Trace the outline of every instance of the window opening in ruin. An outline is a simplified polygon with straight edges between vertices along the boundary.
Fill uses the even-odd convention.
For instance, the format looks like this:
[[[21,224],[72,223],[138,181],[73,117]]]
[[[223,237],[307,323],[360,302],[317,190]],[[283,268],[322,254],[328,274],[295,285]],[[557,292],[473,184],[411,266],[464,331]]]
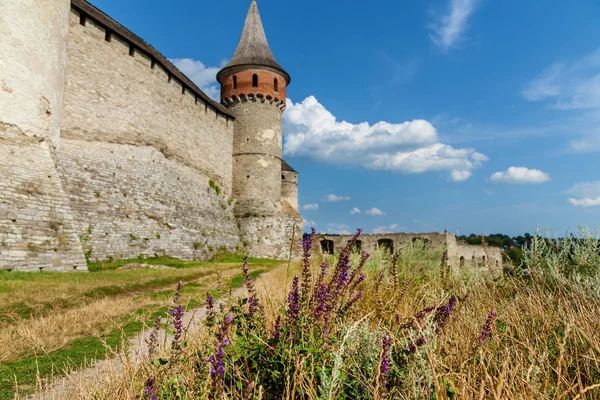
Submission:
[[[460,258],[460,267],[464,267],[465,265],[465,258],[466,257],[462,256]]]
[[[237,89],[237,77],[235,74],[233,77],[233,88],[236,89]]]
[[[393,253],[393,240],[389,239],[380,239],[377,241],[378,249],[391,253]]]
[[[352,249],[350,250],[353,252],[357,253],[361,252],[362,248],[362,241],[360,240],[356,240]]]
[[[281,179],[284,180],[285,180],[285,176],[283,175],[281,175]]]
[[[129,54],[130,56],[134,56],[135,49],[133,45],[130,45]]]
[[[80,25],[85,26],[86,24],[86,18],[85,14],[80,14],[80,22],[79,20]]]
[[[323,240],[320,242],[321,244],[322,253],[327,254],[334,254],[334,244],[332,240]]]
[[[111,38],[112,34],[108,29],[105,33],[105,41],[110,42],[111,42]]]
[[[252,86],[254,87],[258,87],[258,76],[257,74],[253,74],[252,81]]]
[[[277,78],[274,78],[274,91],[277,92],[278,90],[278,82]]]

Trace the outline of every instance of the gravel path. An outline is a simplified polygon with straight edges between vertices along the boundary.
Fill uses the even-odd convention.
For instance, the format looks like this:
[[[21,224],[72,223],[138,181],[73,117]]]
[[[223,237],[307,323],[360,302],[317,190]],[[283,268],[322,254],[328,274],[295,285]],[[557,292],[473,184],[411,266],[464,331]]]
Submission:
[[[152,330],[152,326],[145,328],[129,341],[129,358],[126,353],[116,354],[113,358],[100,360],[90,366],[71,373],[61,378],[55,380],[45,388],[43,392],[30,395],[25,398],[29,400],[74,399],[86,397],[83,393],[78,393],[75,391],[78,386],[78,382],[85,381],[92,379],[100,379],[117,374],[127,365],[137,365],[144,357],[147,353],[147,342]],[[194,335],[207,313],[206,307],[201,307],[187,311],[183,318],[184,327],[187,327],[186,335],[188,338]],[[158,344],[164,344],[166,339],[168,345],[173,338],[169,337],[165,338],[166,332],[162,328],[159,333]],[[232,297],[237,297],[246,293],[245,286],[232,291]],[[217,307],[226,300],[220,300],[215,302],[215,306]]]

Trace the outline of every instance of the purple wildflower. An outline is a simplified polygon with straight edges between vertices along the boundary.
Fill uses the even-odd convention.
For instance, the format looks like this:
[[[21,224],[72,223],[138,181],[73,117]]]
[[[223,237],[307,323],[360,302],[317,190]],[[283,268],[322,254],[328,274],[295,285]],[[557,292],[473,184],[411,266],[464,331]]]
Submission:
[[[447,305],[443,305],[437,308],[436,313],[434,317],[435,329],[436,332],[442,330],[447,323],[449,319],[450,315],[454,309],[457,299],[455,295],[452,295],[448,301]]]
[[[382,344],[381,361],[379,369],[380,373],[379,392],[378,399],[385,399],[387,396],[387,378],[389,371],[391,361],[389,356],[391,345],[392,338],[387,334],[382,338]]]
[[[327,286],[325,283],[321,283],[316,293],[316,299],[317,305],[315,309],[314,314],[315,318],[319,318],[326,309],[327,307],[327,298],[328,300]]]
[[[154,356],[156,349],[158,345],[158,336],[160,329],[161,318],[160,316],[156,318],[153,328],[150,334],[148,339],[146,341],[148,345],[148,354],[150,358]]]
[[[223,361],[224,355],[223,349],[229,344],[229,339],[224,339],[223,341],[218,343],[216,353],[212,355],[209,359],[209,363],[211,364],[210,373],[211,377],[216,385],[218,394],[220,399],[222,397],[223,389],[223,381],[225,373],[225,369]]]
[[[215,385],[216,389],[217,398],[223,398],[224,387],[223,383],[225,370],[223,362],[224,354],[223,349],[229,344],[229,340],[226,337],[229,329],[233,322],[233,313],[228,313],[225,317],[217,335],[217,340],[215,343],[215,353],[210,357],[208,361],[211,365],[210,372],[211,377]]]
[[[152,400],[156,400],[157,398],[157,388],[154,376],[149,376],[146,381],[144,389],[143,388],[144,395]]]
[[[242,267],[242,274],[244,278],[245,285],[250,295],[248,302],[249,307],[248,312],[250,317],[254,316],[257,310],[260,310],[261,308],[256,291],[249,273],[248,261],[248,257],[245,257]]]
[[[183,287],[183,282],[180,280],[177,285],[176,290],[174,294],[173,301],[174,304],[178,304],[180,299],[181,293],[181,291]]]
[[[419,336],[415,341],[411,341],[408,343],[406,353],[411,353],[415,352],[417,348],[423,346],[426,342],[426,340],[424,336]]]
[[[172,343],[172,348],[176,353],[180,353],[182,351],[181,344],[181,340],[183,336],[183,322],[182,318],[184,314],[183,306],[177,304],[177,307],[169,310],[171,316],[174,329],[174,335]]]
[[[296,275],[293,280],[291,292],[288,295],[288,317],[290,321],[295,321],[299,316],[301,306],[300,301],[299,286],[299,279]]]
[[[482,328],[481,333],[479,339],[479,343],[482,344],[489,338],[491,338],[493,325],[497,315],[496,311],[492,310],[490,314],[489,314],[485,323]]]
[[[206,294],[207,300],[207,310],[206,325],[210,327],[214,326],[214,325],[216,321],[216,312],[214,308],[214,300],[211,294],[207,290]]]
[[[387,375],[389,372],[390,359],[389,358],[389,352],[391,345],[391,338],[390,336],[386,334],[383,338],[382,343],[382,354],[381,359],[380,370],[381,374]]]
[[[280,339],[281,329],[281,316],[279,315],[276,320],[275,323],[273,330],[272,339],[276,341],[277,341]]]
[[[313,227],[310,234],[303,240],[302,272],[301,297],[301,303],[305,304],[304,303],[308,300],[311,283],[311,277],[310,262],[311,252],[313,244],[313,238],[315,234],[315,230]]]
[[[397,289],[398,285],[398,255],[397,253],[392,256],[392,269],[391,273],[393,278],[393,283],[394,293]]]

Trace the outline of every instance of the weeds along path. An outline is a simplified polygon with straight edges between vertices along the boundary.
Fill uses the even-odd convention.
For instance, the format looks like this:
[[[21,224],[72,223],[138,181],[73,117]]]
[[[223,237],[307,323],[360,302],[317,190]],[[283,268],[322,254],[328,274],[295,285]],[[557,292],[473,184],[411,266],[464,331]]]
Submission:
[[[97,361],[93,364],[75,371],[68,372],[66,376],[60,378],[49,384],[37,383],[38,389],[36,394],[30,395],[24,398],[32,400],[67,399],[82,399],[89,398],[92,394],[86,391],[96,386],[105,383],[117,376],[127,369],[136,369],[147,356],[148,342],[153,329],[153,326],[145,326],[138,334],[128,340],[124,350],[120,352],[111,351],[106,359]],[[192,340],[197,333],[207,312],[206,306],[203,306],[187,310],[183,318],[183,325],[186,329],[186,340]],[[222,298],[214,303],[218,306],[229,300],[246,294],[246,287],[238,287],[231,290],[229,298]],[[158,344],[165,349],[172,342],[172,337],[166,335],[165,329],[159,329]],[[170,322],[163,315],[162,324]],[[231,285],[237,285],[235,277]]]
[[[93,360],[116,357],[144,327],[144,323],[151,324],[158,315],[163,315],[172,304],[174,290],[180,280],[184,283],[180,304],[191,310],[204,304],[207,290],[215,289],[215,282],[221,281],[221,286],[238,287],[244,283],[239,271],[244,257],[229,254],[226,258],[209,261],[184,261],[165,256],[140,260],[136,259],[99,263],[88,273],[77,274],[8,272],[0,270],[0,400],[22,398],[68,371],[77,371]],[[249,262],[253,276],[280,266],[282,261],[250,258]],[[130,263],[165,265],[170,268],[148,268],[117,270],[117,268]]]

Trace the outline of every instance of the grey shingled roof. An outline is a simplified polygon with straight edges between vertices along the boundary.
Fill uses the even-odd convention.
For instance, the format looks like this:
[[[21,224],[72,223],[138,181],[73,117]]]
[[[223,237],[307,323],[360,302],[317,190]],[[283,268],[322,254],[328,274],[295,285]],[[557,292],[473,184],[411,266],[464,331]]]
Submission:
[[[287,171],[297,173],[287,162],[282,159],[281,162],[281,170],[283,171]]]
[[[149,56],[155,62],[160,65],[180,82],[185,88],[193,93],[216,112],[234,120],[233,114],[227,108],[211,99],[164,56],[152,46],[126,28],[103,12],[91,4],[86,0],[71,0],[71,6],[88,18],[92,19],[102,26],[114,35],[117,35],[134,47],[138,51],[142,52]]]
[[[289,85],[290,77],[285,71],[277,62],[269,46],[257,6],[256,0],[252,0],[246,19],[239,43],[232,58],[226,66],[218,73],[217,78],[220,81],[224,74],[251,67],[267,67],[283,74]]]

